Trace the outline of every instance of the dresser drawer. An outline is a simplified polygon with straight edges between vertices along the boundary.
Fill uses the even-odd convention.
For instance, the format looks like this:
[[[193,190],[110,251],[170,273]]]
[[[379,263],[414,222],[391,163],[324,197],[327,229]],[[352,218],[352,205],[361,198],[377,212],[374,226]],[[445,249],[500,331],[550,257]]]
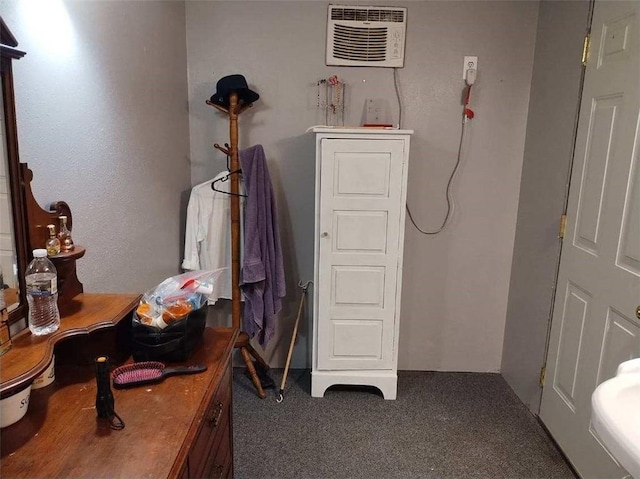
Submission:
[[[212,479],[221,479],[231,477],[231,450],[230,446],[231,434],[227,433],[217,435],[211,452],[210,460],[208,460],[204,473],[204,477]],[[228,421],[223,426],[226,430],[230,432]],[[230,420],[230,414],[225,419]]]
[[[226,477],[225,472],[226,467],[225,460],[228,453],[230,457],[231,435],[231,367],[229,363],[224,375],[215,394],[208,407],[202,422],[200,430],[189,453],[189,476],[193,478],[205,477],[209,478]]]

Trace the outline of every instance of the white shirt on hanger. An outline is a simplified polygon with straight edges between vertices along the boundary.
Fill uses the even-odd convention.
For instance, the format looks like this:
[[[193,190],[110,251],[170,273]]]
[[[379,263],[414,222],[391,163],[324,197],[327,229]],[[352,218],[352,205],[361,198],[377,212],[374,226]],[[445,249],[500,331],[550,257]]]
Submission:
[[[222,171],[212,180],[197,185],[192,188],[187,209],[184,259],[182,263],[182,268],[188,270],[214,270],[220,268],[226,268],[215,283],[213,291],[209,298],[209,304],[214,304],[219,298],[231,299],[231,224],[230,215],[231,195],[223,193],[229,191],[231,181],[217,181],[216,188],[221,191],[214,191],[211,187],[212,183],[217,180],[229,175],[229,171]],[[240,237],[242,246],[244,235],[244,224],[241,220]],[[243,218],[244,198],[240,198],[241,218]],[[244,194],[244,186],[241,180],[239,186],[240,194]],[[243,248],[240,247],[240,264],[242,264]]]

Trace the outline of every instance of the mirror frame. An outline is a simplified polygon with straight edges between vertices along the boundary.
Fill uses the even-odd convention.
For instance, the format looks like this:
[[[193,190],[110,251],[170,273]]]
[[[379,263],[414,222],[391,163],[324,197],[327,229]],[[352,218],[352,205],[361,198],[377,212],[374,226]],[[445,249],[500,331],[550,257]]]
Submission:
[[[22,58],[26,53],[15,48],[18,44],[0,16],[0,72],[4,109],[6,144],[14,236],[18,274],[19,296],[18,307],[9,313],[9,325],[27,317],[26,287],[24,275],[27,266],[28,252],[27,253],[26,213],[23,184],[19,164],[18,142],[12,65],[12,61]]]

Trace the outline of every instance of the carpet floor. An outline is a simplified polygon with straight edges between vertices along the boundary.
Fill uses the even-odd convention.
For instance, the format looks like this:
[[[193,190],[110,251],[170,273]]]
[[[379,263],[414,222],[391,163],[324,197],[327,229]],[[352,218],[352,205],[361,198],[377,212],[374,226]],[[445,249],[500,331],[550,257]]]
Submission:
[[[331,387],[323,398],[311,398],[310,393],[310,371],[290,369],[282,403],[276,402],[283,370],[272,370],[270,374],[277,387],[267,390],[267,399],[260,400],[243,368],[235,368],[233,386],[234,475],[236,479],[389,478],[576,479],[572,470],[536,419],[521,402],[499,374],[421,372],[399,371],[397,401],[385,401],[377,389],[366,387]]]

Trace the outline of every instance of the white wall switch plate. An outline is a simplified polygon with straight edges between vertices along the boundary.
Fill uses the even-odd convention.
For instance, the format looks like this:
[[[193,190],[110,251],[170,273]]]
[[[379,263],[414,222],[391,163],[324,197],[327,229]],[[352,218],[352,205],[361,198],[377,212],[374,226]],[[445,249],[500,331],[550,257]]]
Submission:
[[[478,66],[478,57],[476,56],[465,56],[464,58],[463,77],[461,78],[466,79],[467,77],[466,73],[468,69],[475,69],[477,72]]]

